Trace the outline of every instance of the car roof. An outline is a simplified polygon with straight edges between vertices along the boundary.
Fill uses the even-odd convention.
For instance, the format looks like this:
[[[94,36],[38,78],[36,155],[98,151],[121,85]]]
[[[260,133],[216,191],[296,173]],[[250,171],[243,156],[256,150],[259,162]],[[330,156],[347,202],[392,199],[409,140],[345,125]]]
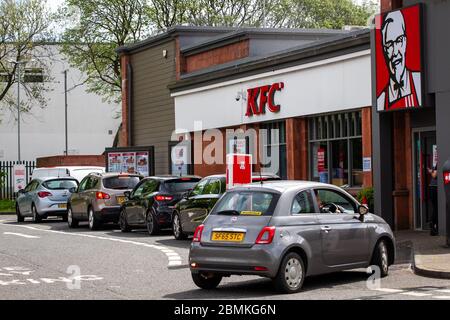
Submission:
[[[231,190],[247,189],[253,189],[257,190],[262,188],[268,190],[272,190],[280,192],[284,192],[291,189],[322,188],[324,187],[329,188],[329,187],[337,189],[338,187],[328,184],[313,181],[293,180],[275,180],[273,181],[266,181],[262,183],[258,182],[237,187],[236,187]]]
[[[252,178],[259,178],[260,176],[264,178],[271,177],[275,178],[279,178],[279,176],[275,174],[269,173],[260,173],[262,174],[257,173],[253,173],[252,176]],[[224,178],[227,176],[224,174],[217,174],[213,175],[206,176],[203,178]]]
[[[159,175],[157,176],[153,176],[145,177],[145,179],[154,179],[166,181],[168,180],[183,179],[199,179],[200,181],[201,177],[200,176],[190,175],[181,176],[169,175]]]
[[[137,173],[127,173],[109,172],[100,173],[98,172],[93,172],[88,175],[93,175],[104,178],[119,176],[124,176],[137,177],[141,177],[143,176]]]
[[[51,180],[73,180],[77,181],[76,178],[68,176],[64,177],[53,176],[49,177],[40,177],[33,179],[42,182],[43,182]]]

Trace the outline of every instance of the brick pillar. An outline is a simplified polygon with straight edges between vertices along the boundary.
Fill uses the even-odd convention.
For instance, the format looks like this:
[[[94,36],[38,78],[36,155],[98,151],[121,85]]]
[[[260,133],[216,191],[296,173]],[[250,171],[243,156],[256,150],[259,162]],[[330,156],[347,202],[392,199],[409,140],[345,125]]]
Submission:
[[[308,180],[308,143],[307,118],[290,118],[286,120],[287,165],[287,171],[288,179],[303,180]]]
[[[128,65],[130,62],[130,56],[122,53],[121,60],[121,64],[122,86],[122,125],[121,130],[119,134],[119,147],[125,147],[130,146],[129,135],[129,104],[128,106],[129,100],[129,87],[131,79],[129,79],[128,70]]]
[[[399,8],[401,8],[403,4],[402,2],[404,1],[400,0],[381,0],[380,3],[380,8],[381,12],[384,12],[393,10]]]
[[[395,225],[397,230],[410,229],[413,227],[413,219],[412,214],[413,210],[412,177],[412,144],[410,120],[410,114],[405,112],[401,112],[393,114],[394,160],[394,189],[393,193],[394,201],[394,207]]]
[[[371,107],[367,107],[362,109],[362,154],[363,158],[372,158],[372,111]],[[373,186],[373,178],[372,171],[368,172],[363,172],[363,187],[369,187]]]
[[[175,56],[176,72],[176,80],[180,80],[181,79],[181,75],[186,72],[186,61],[185,57],[181,54],[180,43],[179,44],[179,39],[178,36],[175,40],[175,52],[176,58]]]

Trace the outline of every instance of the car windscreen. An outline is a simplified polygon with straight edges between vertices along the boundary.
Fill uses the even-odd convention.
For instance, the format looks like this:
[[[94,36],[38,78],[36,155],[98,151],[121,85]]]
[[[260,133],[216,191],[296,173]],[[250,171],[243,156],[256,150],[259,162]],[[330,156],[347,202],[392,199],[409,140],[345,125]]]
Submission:
[[[273,213],[280,196],[279,194],[270,192],[254,191],[233,191],[231,192],[227,192],[219,201],[211,213],[213,215],[237,215],[260,216],[271,216]]]
[[[62,179],[56,179],[52,180],[44,181],[43,186],[46,188],[50,190],[64,190],[78,187],[78,183],[76,180]]]
[[[184,179],[172,180],[166,181],[163,185],[163,187],[167,192],[172,193],[182,193],[193,189],[200,179],[192,178],[194,179]]]
[[[140,179],[138,176],[115,176],[113,177],[103,178],[103,183],[104,187],[108,189],[123,190],[132,189],[139,183]]]

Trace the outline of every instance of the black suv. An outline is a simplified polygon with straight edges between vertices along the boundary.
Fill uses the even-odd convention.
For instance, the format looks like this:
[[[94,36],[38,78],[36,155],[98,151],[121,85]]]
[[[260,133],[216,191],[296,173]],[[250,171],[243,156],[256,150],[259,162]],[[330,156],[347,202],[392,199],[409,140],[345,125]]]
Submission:
[[[170,176],[155,176],[143,179],[131,192],[126,192],[125,195],[127,199],[122,205],[119,218],[119,224],[122,232],[128,232],[136,228],[147,228],[149,235],[157,234],[162,228],[170,228],[172,225],[172,214],[175,204],[180,200],[187,191],[192,190],[197,183],[202,179],[196,176],[186,176],[182,177]]]
[[[202,179],[195,187],[193,190],[185,194],[182,200],[177,203],[173,212],[172,223],[172,228],[175,239],[180,240],[186,239],[189,235],[193,235],[197,226],[199,226],[207,216],[218,200],[226,191],[226,175],[212,175]],[[251,178],[254,183],[281,179],[277,175],[265,174],[261,175],[255,175]]]

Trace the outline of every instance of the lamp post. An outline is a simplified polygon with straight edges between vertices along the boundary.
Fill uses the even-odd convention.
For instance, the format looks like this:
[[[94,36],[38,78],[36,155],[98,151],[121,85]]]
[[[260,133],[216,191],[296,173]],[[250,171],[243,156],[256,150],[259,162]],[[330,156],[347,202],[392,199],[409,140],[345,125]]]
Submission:
[[[68,156],[68,124],[67,109],[68,105],[67,100],[67,70],[65,70],[63,71],[64,77],[64,84],[65,102],[65,155]]]
[[[17,107],[18,127],[18,161],[21,162],[21,149],[20,142],[21,144],[20,133],[20,74],[21,64],[26,64],[26,63],[35,61],[35,59],[32,59],[28,60],[17,61],[13,60],[7,60],[11,63],[17,66],[16,68],[17,74]]]
[[[21,152],[20,141],[21,143],[20,134],[20,68],[21,64],[24,64],[29,61],[21,61],[9,60],[9,62],[15,65],[16,65],[17,77],[17,111],[18,131],[18,160],[20,163],[21,159]]]

